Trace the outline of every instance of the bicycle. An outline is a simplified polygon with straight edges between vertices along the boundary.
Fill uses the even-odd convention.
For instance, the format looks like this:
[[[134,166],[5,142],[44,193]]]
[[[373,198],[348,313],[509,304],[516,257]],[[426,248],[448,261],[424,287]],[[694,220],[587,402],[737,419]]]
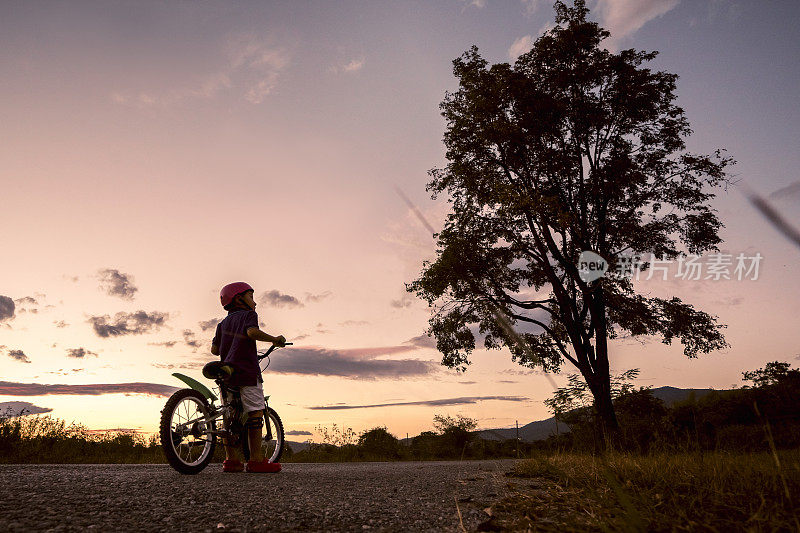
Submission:
[[[174,469],[183,474],[198,474],[211,462],[215,450],[217,437],[226,438],[230,446],[236,447],[241,446],[245,460],[249,460],[250,453],[247,429],[244,424],[249,416],[243,410],[238,387],[226,384],[233,368],[221,361],[213,361],[206,364],[203,369],[204,376],[215,381],[221,398],[233,397],[231,401],[226,403],[222,399],[220,407],[214,404],[218,397],[203,384],[188,376],[178,373],[171,374],[191,387],[176,391],[167,401],[161,415],[159,432],[162,449],[168,462]],[[276,411],[268,406],[269,396],[265,396],[265,427],[262,443],[263,456],[273,463],[279,462],[284,446],[284,431],[282,422]],[[273,345],[265,352],[259,352],[259,364],[265,357],[268,361],[262,372],[269,366],[269,355],[279,346]],[[217,430],[217,422],[222,418],[222,428]],[[287,347],[293,343],[284,343]]]

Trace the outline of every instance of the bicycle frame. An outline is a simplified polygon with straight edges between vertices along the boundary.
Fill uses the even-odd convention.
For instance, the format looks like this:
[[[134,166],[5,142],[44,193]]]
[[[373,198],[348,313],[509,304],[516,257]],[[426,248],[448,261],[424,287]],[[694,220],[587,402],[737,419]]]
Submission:
[[[227,405],[216,406],[215,401],[219,398],[207,387],[198,381],[190,377],[180,373],[173,373],[172,375],[203,395],[209,401],[212,412],[206,417],[199,417],[195,419],[189,420],[175,428],[184,431],[191,426],[198,422],[203,421],[206,425],[206,429],[201,435],[209,435],[213,434],[223,437],[228,435],[228,429],[224,423],[222,430],[208,428],[215,427],[215,423],[219,418],[223,418],[228,407]],[[272,345],[265,353],[261,354],[258,358],[259,363],[270,355],[278,346]],[[265,413],[268,412],[269,406],[268,404],[269,396],[265,396]],[[218,382],[221,391],[224,386],[221,382]],[[285,347],[293,343],[285,343]],[[269,425],[267,425],[269,432]]]

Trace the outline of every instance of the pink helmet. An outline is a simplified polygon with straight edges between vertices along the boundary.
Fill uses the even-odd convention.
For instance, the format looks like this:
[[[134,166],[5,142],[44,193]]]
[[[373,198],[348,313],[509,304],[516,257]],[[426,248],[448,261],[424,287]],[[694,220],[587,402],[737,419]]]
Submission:
[[[220,300],[223,307],[224,307],[231,303],[236,296],[247,291],[255,291],[247,282],[234,282],[223,287],[220,292]]]

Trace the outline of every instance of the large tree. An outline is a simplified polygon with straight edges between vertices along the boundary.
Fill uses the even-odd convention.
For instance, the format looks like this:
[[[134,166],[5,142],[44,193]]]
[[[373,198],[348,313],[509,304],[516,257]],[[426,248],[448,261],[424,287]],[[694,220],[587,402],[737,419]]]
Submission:
[[[621,254],[672,258],[718,250],[720,222],[710,204],[715,189],[728,182],[726,168],[734,162],[719,151],[710,156],[687,153],[684,140],[692,132],[682,109],[675,104],[676,74],[652,71],[643,65],[657,54],[629,49],[614,54],[600,46],[609,33],[588,19],[584,0],[576,0],[573,8],[556,1],[556,27],[545,33],[514,63],[487,64],[474,46],[453,62],[459,89],[446,95],[440,107],[446,120],[446,167],[431,170],[428,188],[434,199],[444,195],[453,207],[437,237],[437,259],[425,263],[419,278],[406,287],[432,306],[429,334],[434,335],[445,366],[464,370],[475,347],[475,329],[482,335],[487,349],[509,348],[513,359],[522,365],[557,372],[565,360],[578,369],[591,390],[602,432],[618,428],[611,397],[608,340],[622,336],[659,336],[666,345],[679,338],[688,357],[727,346],[716,319],[675,297],[664,299],[637,294],[629,277],[608,275],[588,283],[581,278],[577,263],[581,251],[595,251],[615,270]]]

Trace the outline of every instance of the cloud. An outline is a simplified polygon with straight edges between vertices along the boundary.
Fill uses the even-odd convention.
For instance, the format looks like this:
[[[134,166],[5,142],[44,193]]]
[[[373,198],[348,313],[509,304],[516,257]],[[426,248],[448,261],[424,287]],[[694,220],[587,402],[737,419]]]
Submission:
[[[373,347],[360,348],[340,349],[335,351],[342,357],[353,359],[374,359],[382,356],[413,351],[415,350],[415,346],[401,345],[395,346]]]
[[[69,324],[62,320],[58,320],[60,321],[54,321],[53,324],[58,328],[63,328],[68,326]]]
[[[318,294],[305,293],[305,301],[308,303],[316,303],[325,299],[332,295],[332,291],[328,290]]]
[[[521,0],[521,2],[525,8],[525,11],[527,15],[533,14],[543,2],[543,0]]]
[[[533,43],[533,37],[530,35],[526,35],[519,38],[514,41],[508,50],[508,55],[511,60],[515,60],[516,59],[523,54],[531,50]]]
[[[166,385],[142,382],[107,384],[87,384],[79,385],[24,383],[0,381],[0,395],[15,396],[75,395],[97,395],[122,393],[127,394],[143,394],[155,396],[170,396],[179,388]]]
[[[205,331],[216,328],[217,324],[223,320],[219,318],[213,318],[208,320],[198,322],[199,325],[202,331]]]
[[[98,355],[97,353],[93,352],[82,347],[78,347],[80,348],[67,349],[67,356],[80,359],[89,356],[97,357]]]
[[[464,9],[466,9],[466,7],[473,6],[479,9],[481,9],[485,8],[487,4],[487,0],[463,0],[461,1],[465,3]],[[463,8],[462,11],[463,13]]]
[[[19,306],[24,306],[28,308],[31,308],[38,305],[38,301],[35,298],[28,296],[17,299],[14,300],[15,304]],[[33,312],[36,312],[34,308]]]
[[[97,277],[101,284],[101,288],[108,294],[112,296],[117,296],[126,300],[133,300],[138,288],[133,284],[134,278],[128,274],[123,273],[115,269],[102,269],[98,271]]]
[[[293,374],[344,377],[350,379],[394,379],[429,375],[439,370],[439,364],[429,361],[410,359],[377,359],[383,356],[411,351],[416,348],[412,346],[403,345],[369,348],[339,349],[339,350],[316,347],[288,348],[285,357],[274,358],[269,371],[284,374]]]
[[[474,381],[460,381],[457,383],[464,385],[470,385],[475,384],[478,382]]]
[[[246,88],[245,99],[254,104],[259,104],[276,87],[280,74],[289,65],[289,56],[285,49],[270,47],[253,35],[243,35],[229,43],[229,53],[231,74],[238,76],[242,79],[241,84]]]
[[[364,67],[365,62],[365,58],[358,59],[360,60],[353,59],[344,66],[343,69],[344,72],[355,72],[359,70]]]
[[[30,296],[26,296],[21,298],[15,299],[14,302],[16,305],[16,313],[19,314],[26,313],[37,314],[39,310],[39,303],[36,298]],[[46,307],[54,307],[50,305]]]
[[[115,314],[113,322],[109,322],[110,318],[108,315],[90,317],[88,322],[91,323],[96,334],[101,337],[113,337],[127,335],[137,335],[160,329],[165,323],[169,316],[168,313],[164,313],[155,311],[150,313],[140,310],[133,313],[120,312]]]
[[[391,301],[390,304],[392,307],[401,309],[403,308],[407,308],[411,306],[413,302],[413,298],[409,294],[405,294],[399,299]]]
[[[601,25],[611,32],[611,38],[605,42],[612,47],[620,40],[634,33],[646,23],[651,20],[663,15],[673,9],[681,0],[599,0],[596,9],[601,15]]]
[[[27,355],[22,350],[16,349],[12,349],[6,350],[6,346],[0,344],[0,351],[5,351],[7,356],[19,362],[24,363],[30,364],[31,362]]]
[[[43,373],[47,374],[62,375],[62,376],[74,374],[73,373],[79,372],[84,370],[84,368],[74,368],[70,370],[69,370],[61,368],[55,371],[48,371]]]
[[[539,372],[533,369],[522,368],[518,370],[516,369],[508,369],[500,370],[499,373],[517,376],[526,376],[534,374],[538,374]]]
[[[300,430],[290,430],[292,431],[287,431],[286,430],[285,435],[290,436],[309,436],[313,435],[313,433],[308,431]]]
[[[424,334],[416,336],[404,342],[406,344],[410,344],[417,347],[422,348],[436,348],[436,341],[434,338]]]
[[[162,369],[199,369],[204,367],[206,363],[204,362],[195,362],[191,363],[183,363],[178,365],[174,364],[160,363],[152,363],[151,366]]]
[[[13,319],[15,315],[15,310],[16,306],[14,300],[6,296],[0,295],[0,322],[8,320]]]
[[[178,341],[165,341],[163,342],[149,342],[148,345],[160,346],[164,346],[165,347],[170,348],[176,345]]]
[[[403,402],[399,402],[380,404],[352,405],[338,405],[316,406],[308,407],[308,409],[315,410],[341,410],[371,408],[398,406],[446,406],[474,404],[481,401],[496,400],[500,401],[521,402],[528,401],[530,398],[517,396],[475,396],[471,397],[463,397],[434,400]]]
[[[331,66],[330,71],[334,73],[344,72],[349,73],[356,72],[362,69],[365,64],[365,58],[361,58],[359,59],[352,59],[344,65],[335,65]]]
[[[744,298],[741,296],[727,296],[713,301],[713,303],[720,305],[729,306],[738,306],[744,302]]]
[[[768,198],[773,200],[784,201],[796,201],[800,200],[800,181],[795,181],[787,186],[780,188],[769,194]]]
[[[498,383],[509,384],[513,384],[518,383],[517,381],[513,380],[498,380]]]
[[[358,326],[367,325],[371,322],[363,320],[346,320],[344,321],[339,323],[339,325],[344,326]]]
[[[289,53],[283,48],[271,46],[253,34],[243,34],[228,40],[223,47],[224,57],[217,60],[217,68],[196,77],[195,81],[185,86],[165,90],[147,91],[113,91],[110,96],[111,100],[118,104],[140,108],[165,107],[179,104],[192,100],[209,100],[227,92],[232,93],[254,104],[260,104],[276,87],[281,74],[290,63]]]
[[[37,406],[29,402],[19,401],[9,401],[7,402],[0,402],[0,417],[7,416],[22,416],[40,414],[52,412],[52,408]]]
[[[282,308],[291,308],[302,307],[305,305],[295,297],[287,294],[284,294],[277,290],[272,290],[262,293],[258,301],[258,302],[271,307]]]
[[[189,329],[185,329],[182,333],[184,340],[185,344],[191,347],[195,350],[201,346],[200,342],[196,340],[195,333]]]

